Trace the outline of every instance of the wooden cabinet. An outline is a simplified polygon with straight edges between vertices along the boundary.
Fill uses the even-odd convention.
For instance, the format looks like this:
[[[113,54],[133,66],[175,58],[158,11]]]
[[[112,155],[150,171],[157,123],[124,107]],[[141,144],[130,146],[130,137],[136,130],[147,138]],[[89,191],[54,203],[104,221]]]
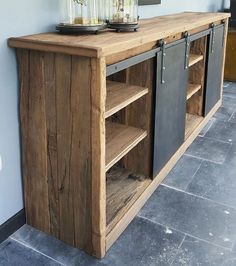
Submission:
[[[204,114],[207,115],[215,105],[219,101],[221,97],[222,79],[223,62],[224,58],[225,35],[225,25],[221,25],[214,28],[211,33],[209,39],[208,52],[207,73],[205,97],[205,105]]]
[[[140,27],[137,32],[127,33],[118,33],[108,30],[95,35],[68,36],[55,33],[47,33],[9,39],[9,45],[17,49],[20,83],[20,108],[22,143],[22,162],[26,216],[28,224],[54,236],[67,243],[81,249],[98,258],[102,258],[132,220],[219,107],[220,106],[221,76],[224,54],[224,46],[223,23],[227,31],[228,13],[192,13],[183,13],[140,21]],[[207,53],[211,41],[206,37],[212,33],[212,22],[215,26],[214,53]]]
[[[186,58],[186,43],[184,39],[179,43],[173,43],[165,47],[165,44],[157,55],[157,71],[156,94],[155,98],[154,139],[153,176],[156,176],[184,142],[185,134],[186,94],[188,79],[188,70],[185,66]]]

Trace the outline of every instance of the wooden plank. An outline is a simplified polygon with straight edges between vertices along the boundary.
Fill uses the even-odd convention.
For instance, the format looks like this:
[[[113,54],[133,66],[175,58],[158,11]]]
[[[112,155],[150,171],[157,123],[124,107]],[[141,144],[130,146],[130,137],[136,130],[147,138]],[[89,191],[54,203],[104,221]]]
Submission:
[[[91,60],[92,71],[91,92],[91,119],[92,123],[91,128],[91,141],[92,167],[92,234],[93,254],[98,258],[104,258],[106,251],[105,245],[106,231],[106,189],[105,166],[105,111],[106,89],[106,69],[105,58],[98,59],[100,60],[94,59]]]
[[[189,67],[193,66],[194,65],[202,60],[203,60],[204,56],[203,55],[191,54],[190,53],[189,63]]]
[[[199,84],[190,84],[188,85],[187,94],[187,100],[188,100],[201,89],[201,85]]]
[[[129,38],[127,38],[127,33],[123,33],[117,34],[116,32],[108,30],[96,35],[90,35],[72,36],[62,35],[55,33],[49,33],[34,35],[18,38],[11,38],[9,41],[9,45],[13,47],[17,47],[47,51],[52,51],[82,55],[86,56],[105,57],[127,51],[127,47],[131,49],[171,36],[181,32],[190,31],[199,27],[210,24],[216,21],[220,21],[229,17],[230,15],[226,13],[182,13],[159,17],[140,21],[140,27],[139,31],[129,33]]]
[[[107,216],[107,228],[106,233],[108,234],[120,220],[124,215],[127,211],[139,197],[150,183],[151,183],[151,179],[146,179],[144,176],[133,173],[129,170],[120,167],[114,166],[107,173],[106,180],[107,178],[107,198],[106,202]]]
[[[130,85],[118,82],[107,81],[107,92],[106,107],[105,118],[106,118],[112,115],[130,104],[143,96],[148,93],[148,88],[144,88],[139,86]]]
[[[29,51],[29,61],[27,58],[26,51],[22,53],[23,57],[20,64],[21,85],[21,113],[22,133],[25,134],[22,138],[24,147],[23,150],[24,157],[23,166],[26,176],[24,177],[26,190],[25,196],[27,217],[27,223],[35,227],[48,233],[50,233],[50,224],[49,205],[48,190],[47,167],[47,149],[46,126],[45,101],[44,70],[44,55],[40,52]]]
[[[24,189],[24,196],[26,215],[26,221],[29,223],[31,219],[30,210],[33,208],[31,199],[32,195],[30,194],[32,184],[29,179],[30,175],[28,164],[28,157],[30,157],[29,144],[28,145],[29,125],[29,97],[30,83],[29,76],[30,56],[30,52],[27,50],[17,49],[18,69],[19,73],[20,95],[20,111],[21,131],[22,153],[22,169]]]
[[[144,130],[116,123],[107,122],[106,125],[106,168],[105,166],[106,171],[109,169],[117,162],[122,158],[133,148],[147,136],[147,132]]]
[[[70,111],[70,127],[68,139],[68,149],[70,146],[69,167],[71,192],[73,195],[73,199],[72,206],[69,208],[73,209],[73,217],[71,217],[73,224],[75,246],[80,248],[90,254],[93,254],[92,233],[92,171],[92,163],[91,152],[92,148],[91,141],[91,85],[92,82],[91,59],[87,57],[83,57],[73,56],[71,63],[71,85],[68,91],[67,99],[70,103],[68,107]],[[64,130],[68,130],[66,126]]]
[[[68,244],[75,245],[74,238],[74,215],[73,200],[74,202],[73,193],[73,186],[70,174],[71,154],[71,146],[72,126],[71,103],[71,56],[66,55],[56,54],[55,63],[56,87],[57,130],[57,149],[58,171],[59,206],[60,224],[60,239]]]
[[[185,135],[185,139],[187,139],[202,121],[203,119],[203,117],[197,115],[187,114],[186,115],[186,124]]]
[[[211,118],[221,105],[221,101],[219,101],[209,114],[204,118],[194,131],[179,149],[166,165],[161,171],[153,180],[150,184],[133,205],[129,209],[122,218],[116,225],[111,232],[107,235],[106,242],[106,251],[110,250],[109,249],[127,227],[137,214],[154,192],[178,161],[201,131],[204,128]]]
[[[49,205],[50,211],[50,231],[52,235],[59,238],[60,234],[60,219],[59,208],[58,201],[59,203],[58,180],[58,175],[57,152],[57,120],[56,95],[56,91],[55,60],[55,54],[51,53],[46,53],[48,54],[44,54],[44,73],[45,81],[44,79],[45,89],[45,96],[46,102],[45,106],[46,114],[47,140],[47,160],[48,168],[47,166],[48,186]]]

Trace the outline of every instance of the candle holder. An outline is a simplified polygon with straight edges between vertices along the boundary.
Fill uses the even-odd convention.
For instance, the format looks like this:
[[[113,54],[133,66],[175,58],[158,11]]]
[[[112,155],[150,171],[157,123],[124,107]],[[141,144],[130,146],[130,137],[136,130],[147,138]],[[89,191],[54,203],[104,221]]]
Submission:
[[[96,33],[101,30],[105,29],[107,26],[105,22],[99,18],[98,12],[99,10],[99,0],[61,0],[60,4],[61,14],[60,23],[55,28],[61,33],[69,33],[67,34],[75,33],[92,32]]]
[[[118,32],[121,31],[136,31],[138,28],[138,0],[112,0],[111,13],[109,21],[109,28],[114,29]]]

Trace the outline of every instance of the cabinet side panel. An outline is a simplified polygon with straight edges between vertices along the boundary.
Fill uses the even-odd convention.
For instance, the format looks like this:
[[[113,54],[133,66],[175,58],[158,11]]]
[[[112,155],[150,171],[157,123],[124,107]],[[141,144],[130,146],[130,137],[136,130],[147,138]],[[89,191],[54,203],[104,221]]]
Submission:
[[[105,257],[106,219],[106,188],[105,165],[105,112],[106,90],[106,70],[105,57],[100,59],[92,59],[92,72],[91,95],[92,102],[91,109],[92,113],[91,114],[92,128],[91,126],[92,148],[92,239],[94,251],[94,255],[99,258]]]

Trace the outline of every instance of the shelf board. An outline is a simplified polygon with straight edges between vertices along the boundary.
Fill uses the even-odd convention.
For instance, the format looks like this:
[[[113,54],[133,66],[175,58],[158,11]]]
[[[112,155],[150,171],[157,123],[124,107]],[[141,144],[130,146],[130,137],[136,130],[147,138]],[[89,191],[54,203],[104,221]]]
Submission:
[[[138,86],[130,85],[118,82],[108,81],[107,82],[107,97],[106,104],[105,119],[122,109],[130,104],[148,93],[148,88],[146,88]]]
[[[107,120],[106,125],[106,165],[105,169],[106,171],[110,168],[123,157],[133,148],[141,141],[147,136],[147,131],[140,129],[116,123],[108,122]]]
[[[186,116],[186,120],[185,135],[185,139],[187,139],[192,133],[196,128],[202,121],[204,118],[200,116],[196,115],[194,115],[187,113]]]
[[[106,193],[107,191],[106,198],[107,198],[106,203],[106,211],[107,227],[106,231],[107,235],[111,232],[115,225],[121,220],[124,215],[128,210],[136,201],[144,191],[151,182],[151,180],[146,178],[143,176],[134,174],[130,171],[124,168],[114,166],[107,172],[106,181],[107,179],[106,186]]]
[[[189,67],[190,67],[194,65],[204,59],[204,56],[203,55],[191,54],[190,53],[189,63]]]
[[[187,100],[188,100],[196,93],[201,89],[201,85],[199,84],[190,84],[188,85],[187,96]]]

